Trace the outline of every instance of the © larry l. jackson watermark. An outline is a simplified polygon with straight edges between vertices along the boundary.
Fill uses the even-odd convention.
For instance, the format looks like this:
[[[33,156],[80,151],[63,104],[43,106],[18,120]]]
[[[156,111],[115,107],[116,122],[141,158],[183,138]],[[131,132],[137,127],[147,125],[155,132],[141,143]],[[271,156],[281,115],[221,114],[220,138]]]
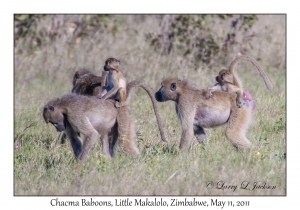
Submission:
[[[251,191],[256,190],[272,190],[276,189],[276,186],[274,185],[270,185],[265,182],[257,181],[254,182],[244,181],[240,184],[239,185],[229,184],[224,181],[212,182],[214,181],[209,181],[208,183],[207,181],[206,187],[207,189],[211,189],[228,190],[234,192],[238,189]]]

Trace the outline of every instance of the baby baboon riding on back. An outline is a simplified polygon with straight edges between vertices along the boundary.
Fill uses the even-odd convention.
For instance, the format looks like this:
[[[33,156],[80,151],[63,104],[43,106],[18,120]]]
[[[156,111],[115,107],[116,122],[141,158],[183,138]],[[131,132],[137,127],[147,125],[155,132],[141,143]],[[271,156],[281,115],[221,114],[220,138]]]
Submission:
[[[237,97],[236,102],[238,107],[242,107],[244,103],[244,98],[250,97],[249,93],[243,90],[242,84],[239,79],[234,70],[235,65],[241,60],[247,60],[251,62],[256,66],[260,73],[268,89],[270,90],[272,89],[272,85],[269,80],[267,76],[262,68],[256,60],[248,56],[244,55],[240,56],[239,56],[232,61],[229,68],[229,71],[225,70],[221,70],[216,78],[217,84],[216,83],[214,87],[208,89],[206,97],[208,98],[212,97],[212,92],[217,91],[233,92],[237,94]]]

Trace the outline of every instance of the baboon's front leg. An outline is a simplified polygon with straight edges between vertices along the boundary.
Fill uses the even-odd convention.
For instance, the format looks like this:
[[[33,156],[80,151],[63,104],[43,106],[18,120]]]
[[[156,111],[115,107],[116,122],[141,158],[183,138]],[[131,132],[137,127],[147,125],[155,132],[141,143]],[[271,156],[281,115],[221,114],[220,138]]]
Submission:
[[[79,157],[80,160],[82,160],[86,159],[87,156],[90,151],[94,146],[96,142],[97,136],[98,138],[98,133],[96,132],[94,133],[92,133],[88,135],[85,135],[84,142],[83,140],[82,152]],[[107,135],[106,136],[107,138]]]
[[[82,151],[82,140],[79,135],[79,133],[74,131],[71,126],[67,121],[66,123],[66,128],[65,132],[66,136],[70,141],[75,157],[78,158]]]

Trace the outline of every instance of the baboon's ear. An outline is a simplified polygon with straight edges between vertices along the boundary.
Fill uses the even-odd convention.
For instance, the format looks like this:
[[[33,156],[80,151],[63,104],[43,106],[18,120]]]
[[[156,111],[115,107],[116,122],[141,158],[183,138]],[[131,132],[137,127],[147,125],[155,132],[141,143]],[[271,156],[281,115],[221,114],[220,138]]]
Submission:
[[[173,91],[177,90],[176,89],[176,83],[172,83],[170,89]]]

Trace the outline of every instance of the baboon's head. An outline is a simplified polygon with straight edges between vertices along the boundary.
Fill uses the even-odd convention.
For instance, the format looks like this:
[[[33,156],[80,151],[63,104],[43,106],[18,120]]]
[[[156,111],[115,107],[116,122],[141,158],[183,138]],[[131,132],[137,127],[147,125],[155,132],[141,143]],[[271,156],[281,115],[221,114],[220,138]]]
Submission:
[[[58,132],[64,131],[66,128],[65,116],[59,111],[60,110],[56,108],[52,105],[48,104],[44,107],[43,112],[43,117],[46,123],[50,123],[49,122],[55,127]]]
[[[104,70],[107,71],[114,70],[119,71],[119,69],[120,61],[114,58],[108,58],[105,62]]]
[[[178,101],[178,97],[180,96],[181,92],[181,87],[183,84],[184,83],[180,80],[176,78],[170,78],[172,79],[167,79],[162,82],[161,84],[161,88],[155,93],[155,97],[157,101],[162,102],[169,100],[176,101]]]
[[[83,75],[91,73],[90,71],[84,68],[82,69],[80,69],[76,71],[73,77],[73,86],[74,86],[77,80]]]
[[[216,77],[216,81],[219,83],[223,83],[225,82],[229,83],[233,83],[233,78],[231,73],[230,75],[230,72],[226,70],[222,70],[218,73],[220,74]]]

